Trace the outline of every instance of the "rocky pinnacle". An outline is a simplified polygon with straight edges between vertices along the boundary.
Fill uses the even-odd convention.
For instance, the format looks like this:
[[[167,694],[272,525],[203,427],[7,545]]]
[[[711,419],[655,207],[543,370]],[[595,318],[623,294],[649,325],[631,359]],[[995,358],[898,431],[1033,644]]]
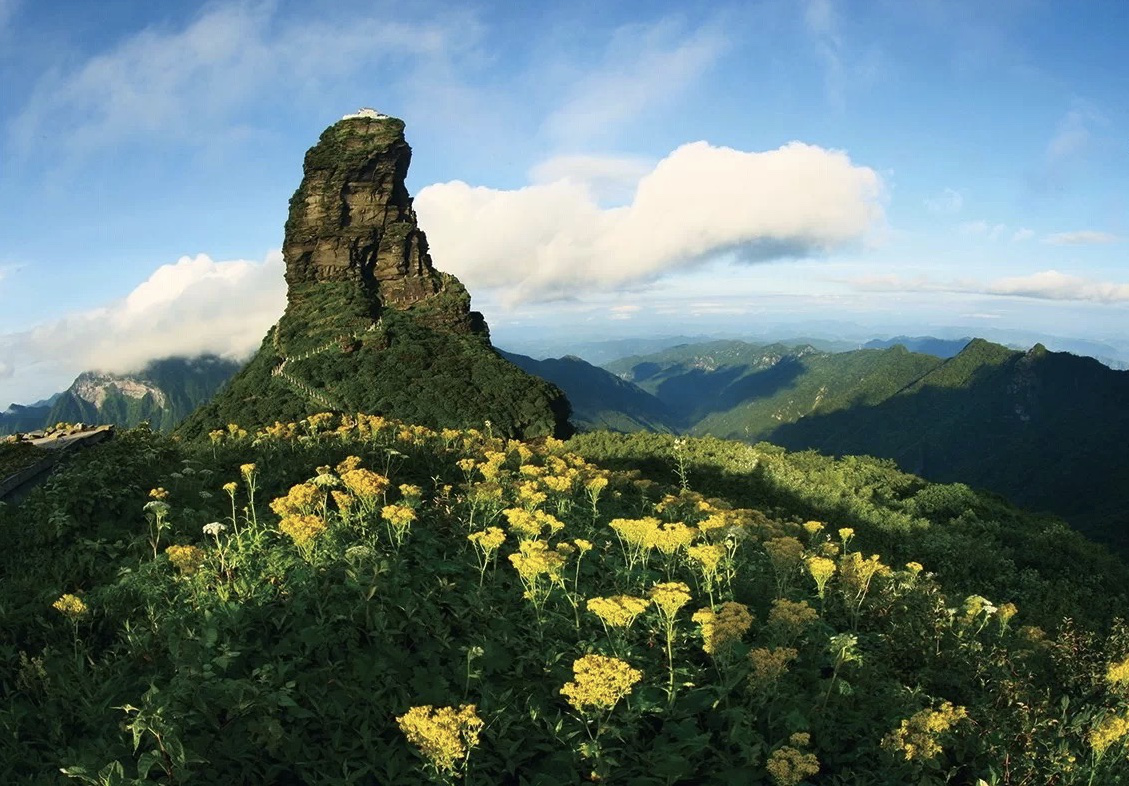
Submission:
[[[283,248],[290,297],[311,284],[326,282],[354,282],[370,301],[374,318],[384,306],[403,310],[448,293],[437,316],[447,327],[477,330],[481,319],[469,313],[469,298],[455,277],[434,270],[424,232],[420,230],[405,183],[412,152],[404,137],[404,122],[367,110],[345,118],[328,128],[305,156],[302,182],[291,200]],[[426,310],[436,311],[432,302]]]

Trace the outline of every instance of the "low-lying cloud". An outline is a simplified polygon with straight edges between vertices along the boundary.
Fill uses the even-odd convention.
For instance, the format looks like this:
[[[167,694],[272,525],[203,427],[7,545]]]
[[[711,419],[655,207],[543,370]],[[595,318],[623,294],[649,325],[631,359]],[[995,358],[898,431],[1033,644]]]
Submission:
[[[150,360],[171,356],[192,356],[209,353],[235,358],[247,357],[260,343],[267,330],[279,318],[285,306],[285,287],[281,252],[273,251],[261,262],[242,260],[216,261],[202,254],[159,267],[152,275],[121,300],[93,310],[69,315],[18,334],[0,335],[0,367],[19,373],[34,366],[39,377],[50,376],[65,380],[84,370],[123,372],[137,371]]]
[[[1089,230],[1080,230],[1053,234],[1046,237],[1043,242],[1054,245],[1082,245],[1107,244],[1119,242],[1121,237],[1108,232]]]
[[[698,267],[722,255],[747,263],[814,256],[861,243],[883,220],[881,180],[875,170],[852,163],[846,153],[797,142],[766,152],[747,152],[700,142],[680,146],[640,178],[627,205],[602,208],[592,172],[629,171],[630,167],[594,166],[586,158],[570,173],[566,161],[534,170],[543,178],[547,170],[558,178],[514,190],[498,190],[454,181],[425,187],[414,200],[422,228],[427,232],[437,267],[458,275],[472,290],[493,289],[506,303],[557,299],[655,280],[665,275]]]
[[[1129,303],[1129,283],[1102,282],[1053,270],[1047,270],[1024,276],[1006,277],[987,282],[970,280],[939,281],[925,277],[906,278],[894,275],[873,276],[854,279],[850,283],[856,290],[880,292],[935,292],[1003,296],[1059,301],[1077,301],[1107,304]]]

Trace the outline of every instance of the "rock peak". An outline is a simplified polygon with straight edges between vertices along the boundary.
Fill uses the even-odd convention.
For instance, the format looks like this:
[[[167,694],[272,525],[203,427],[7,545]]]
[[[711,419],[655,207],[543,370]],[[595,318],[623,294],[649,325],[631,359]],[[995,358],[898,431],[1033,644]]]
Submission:
[[[404,137],[404,121],[363,108],[328,127],[304,158],[303,180],[291,200],[283,249],[290,301],[307,294],[310,286],[330,282],[350,283],[356,288],[350,296],[354,302],[366,302],[369,315],[375,320],[383,308],[409,309],[449,292],[457,297],[444,299],[444,314],[434,314],[446,327],[467,330],[485,329],[479,318],[469,312],[469,297],[457,279],[434,269],[424,232],[420,229],[405,182],[411,159],[411,149]]]

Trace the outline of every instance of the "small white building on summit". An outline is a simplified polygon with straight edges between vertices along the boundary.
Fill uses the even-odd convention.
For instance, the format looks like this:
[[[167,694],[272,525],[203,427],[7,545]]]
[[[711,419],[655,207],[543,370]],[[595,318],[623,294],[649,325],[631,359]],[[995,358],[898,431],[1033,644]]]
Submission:
[[[356,119],[372,119],[377,120],[390,119],[390,116],[379,112],[371,108],[365,107],[359,109],[356,113],[344,115],[341,120]]]

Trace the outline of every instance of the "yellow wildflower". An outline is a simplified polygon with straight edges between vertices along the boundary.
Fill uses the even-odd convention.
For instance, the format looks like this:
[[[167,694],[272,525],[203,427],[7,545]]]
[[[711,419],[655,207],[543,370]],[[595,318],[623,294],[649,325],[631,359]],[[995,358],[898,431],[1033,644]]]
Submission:
[[[813,753],[803,751],[789,744],[778,749],[770,755],[766,767],[776,786],[796,786],[810,776],[818,774],[820,767],[817,757]],[[808,734],[794,734],[789,741],[802,746],[807,744]]]
[[[585,484],[586,490],[591,494],[598,494],[606,488],[609,482],[608,478],[604,476],[597,476],[588,480]]]
[[[256,466],[254,463],[245,463],[240,466],[240,473],[250,482],[255,474]]]
[[[387,505],[382,508],[381,517],[391,525],[396,531],[401,532],[408,528],[412,522],[416,519],[416,513],[412,508],[404,505]]]
[[[434,708],[430,705],[411,707],[407,713],[396,718],[399,727],[409,742],[419,750],[437,772],[453,775],[465,764],[471,750],[478,744],[479,734],[484,724],[477,714],[475,705],[462,705],[457,709],[453,707]]]
[[[540,584],[541,576],[547,577],[552,584],[563,585],[561,574],[565,561],[565,557],[547,546],[543,541],[527,539],[519,542],[519,552],[509,555],[509,559],[519,574],[528,591],[537,596],[545,590]]]
[[[840,564],[840,575],[844,593],[848,597],[860,602],[866,595],[874,575],[882,575],[890,572],[888,567],[881,563],[878,555],[873,555],[868,559],[864,559],[860,552],[852,552],[844,556]]]
[[[806,564],[809,572],[816,583],[818,595],[820,599],[824,598],[827,583],[834,574],[837,566],[833,560],[817,556],[807,557]]]
[[[456,466],[465,473],[471,473],[474,469],[477,462],[472,458],[465,458],[456,462]]]
[[[323,505],[325,500],[325,492],[314,483],[304,483],[293,486],[285,497],[277,498],[270,503],[270,507],[273,512],[281,517],[311,514]]]
[[[547,494],[540,490],[539,485],[533,481],[527,481],[518,485],[517,490],[517,496],[519,503],[528,509],[532,509],[536,508],[547,500]]]
[[[422,490],[418,485],[406,484],[401,484],[399,488],[401,495],[407,500],[413,500],[417,502],[422,495]]]
[[[921,564],[915,561],[911,561],[906,564],[906,568],[912,573],[916,576],[923,572],[924,568]]]
[[[502,545],[506,538],[505,534],[500,528],[494,527],[490,527],[483,531],[477,531],[470,534],[466,537],[469,541],[484,552],[488,556],[498,549]]]
[[[356,498],[345,492],[333,490],[331,494],[340,512],[347,516],[356,502]]]
[[[577,538],[572,541],[579,550],[582,555],[593,549],[593,545],[589,540]]]
[[[571,491],[573,484],[573,477],[565,475],[547,475],[541,478],[541,483],[548,489],[556,493],[563,494]]]
[[[824,524],[817,521],[808,521],[801,526],[811,539],[814,539],[824,528]]]
[[[542,526],[533,513],[524,508],[510,508],[503,511],[510,528],[519,538],[531,539],[536,538],[541,534]]]
[[[753,617],[745,605],[735,602],[725,602],[716,611],[708,608],[701,609],[693,615],[692,620],[700,625],[703,639],[703,650],[710,655],[715,655],[730,644],[740,640],[752,625]]]
[[[222,489],[233,497],[238,487],[238,485],[234,482],[228,482],[223,485]]]
[[[612,709],[618,701],[630,693],[634,685],[642,679],[642,672],[633,668],[626,662],[618,658],[595,655],[586,655],[573,662],[574,681],[565,684],[560,692],[574,708],[584,714],[587,708],[592,708],[598,712]]]
[[[805,601],[795,602],[781,598],[774,600],[768,618],[768,625],[784,639],[791,639],[797,637],[810,625],[818,619],[818,612]]]
[[[956,707],[946,700],[938,710],[924,709],[903,720],[898,728],[889,733],[882,741],[883,748],[903,753],[906,760],[929,760],[934,758],[943,750],[937,738],[951,729],[960,721],[968,717],[964,707]]]
[[[798,539],[789,536],[770,539],[764,543],[764,547],[778,576],[789,575],[799,568],[803,558],[803,545]]]
[[[845,549],[848,543],[852,539],[855,534],[854,528],[839,528],[838,533]]]
[[[1087,735],[1087,742],[1100,758],[1109,747],[1124,740],[1129,733],[1129,716],[1108,716],[1102,719]]]
[[[314,539],[326,529],[326,522],[318,516],[308,515],[289,515],[283,518],[279,525],[279,529],[293,540],[296,545],[303,548],[311,544]]]
[[[782,647],[770,648],[761,648],[752,649],[748,655],[751,668],[749,679],[750,686],[755,689],[766,689],[772,687],[787,671],[788,665],[798,657],[798,651],[793,648]]]
[[[77,621],[88,614],[88,607],[80,597],[67,592],[57,599],[51,606],[72,621]]]
[[[1113,688],[1120,691],[1124,691],[1129,689],[1129,656],[1119,661],[1109,664],[1106,674],[1106,682]]]
[[[651,600],[625,595],[592,598],[587,601],[587,609],[598,617],[606,625],[616,628],[629,628],[634,621],[650,604]]]
[[[385,491],[389,485],[389,481],[387,477],[363,468],[355,468],[341,473],[340,477],[345,486],[363,502],[371,505],[374,499]]]
[[[689,587],[684,582],[665,582],[656,584],[650,589],[649,596],[659,610],[661,615],[668,620],[673,620],[677,613],[691,598]]]
[[[158,487],[150,490],[149,495],[150,498],[158,500],[164,500],[168,498],[169,492],[162,487]]]
[[[182,546],[174,545],[165,549],[171,563],[181,575],[191,575],[196,572],[205,559],[205,552],[198,547],[191,545]]]
[[[689,546],[696,534],[696,530],[680,522],[662,524],[650,532],[648,545],[656,549],[666,556],[670,556],[680,549]]]
[[[351,455],[347,457],[336,465],[336,470],[339,475],[359,468],[362,461],[359,457]]]

